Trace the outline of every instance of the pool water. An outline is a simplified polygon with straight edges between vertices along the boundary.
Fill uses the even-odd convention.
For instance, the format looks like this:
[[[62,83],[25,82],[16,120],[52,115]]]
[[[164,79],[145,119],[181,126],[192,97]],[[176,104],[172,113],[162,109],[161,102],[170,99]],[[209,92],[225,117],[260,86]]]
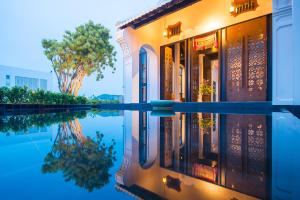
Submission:
[[[4,116],[0,118],[0,200],[28,199],[32,200],[49,199],[152,199],[295,199],[300,199],[300,186],[298,185],[300,164],[300,120],[294,114],[287,111],[259,114],[182,113],[168,112],[125,111],[92,110],[76,112],[29,115]]]

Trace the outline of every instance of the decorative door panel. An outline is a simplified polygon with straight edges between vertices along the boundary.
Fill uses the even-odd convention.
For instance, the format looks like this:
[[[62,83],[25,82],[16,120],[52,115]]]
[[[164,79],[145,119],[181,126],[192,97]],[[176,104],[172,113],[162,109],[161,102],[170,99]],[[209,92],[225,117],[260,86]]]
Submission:
[[[198,102],[199,96],[200,90],[199,92],[200,78],[200,67],[199,54],[195,51],[191,51],[192,55],[191,75],[191,101],[194,102]]]
[[[164,99],[169,99],[167,100],[174,99],[173,88],[173,55],[172,51],[173,52],[172,48],[168,47],[165,47],[164,68]]]
[[[226,83],[226,91],[227,101],[267,101],[267,21],[266,17],[261,17],[263,18],[256,19],[227,28],[226,39]]]

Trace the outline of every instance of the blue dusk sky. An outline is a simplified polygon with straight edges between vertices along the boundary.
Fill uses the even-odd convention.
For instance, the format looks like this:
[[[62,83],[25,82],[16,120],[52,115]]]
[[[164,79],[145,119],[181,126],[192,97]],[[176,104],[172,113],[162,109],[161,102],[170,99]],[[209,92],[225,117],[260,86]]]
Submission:
[[[116,22],[135,15],[156,5],[158,0],[70,0],[0,0],[0,65],[4,65],[49,72],[52,70],[50,63],[44,55],[41,43],[41,39],[56,39],[60,40],[65,30],[73,30],[77,26],[92,20],[96,23],[100,23],[111,30],[112,39],[112,43],[115,47],[117,52],[116,73],[112,74],[110,69],[106,70],[104,79],[98,82],[96,81],[94,76],[86,78],[79,94],[88,96],[97,95],[104,93],[119,94],[123,94],[122,83],[123,85],[122,68],[122,52],[115,40],[115,35],[116,31],[115,26]],[[57,80],[53,73],[53,89],[57,92]]]

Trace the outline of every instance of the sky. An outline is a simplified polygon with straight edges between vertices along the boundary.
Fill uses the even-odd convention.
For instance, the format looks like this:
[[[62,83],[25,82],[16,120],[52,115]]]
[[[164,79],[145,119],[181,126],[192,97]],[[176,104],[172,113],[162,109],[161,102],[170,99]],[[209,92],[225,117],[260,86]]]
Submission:
[[[69,30],[73,31],[77,26],[92,20],[96,23],[99,23],[110,29],[112,37],[111,43],[115,46],[117,53],[116,71],[114,75],[109,68],[105,72],[105,78],[97,82],[95,76],[86,77],[79,93],[79,95],[91,96],[105,93],[112,94],[123,94],[123,78],[122,53],[121,49],[115,40],[115,35],[116,31],[115,26],[116,22],[123,20],[136,15],[156,5],[159,0],[0,0],[0,65],[11,66],[48,72],[52,70],[50,61],[44,56],[41,44],[41,39],[54,39],[61,40],[63,34],[65,30]],[[57,92],[57,79],[53,73],[53,89]]]

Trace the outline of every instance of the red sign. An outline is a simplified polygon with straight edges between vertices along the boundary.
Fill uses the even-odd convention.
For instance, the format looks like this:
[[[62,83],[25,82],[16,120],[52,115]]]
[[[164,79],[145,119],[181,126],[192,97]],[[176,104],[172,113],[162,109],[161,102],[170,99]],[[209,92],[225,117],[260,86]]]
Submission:
[[[218,47],[217,34],[215,33],[207,36],[202,37],[204,36],[202,36],[194,38],[193,46],[195,50],[204,50],[209,49],[215,47],[213,48],[217,48]]]

